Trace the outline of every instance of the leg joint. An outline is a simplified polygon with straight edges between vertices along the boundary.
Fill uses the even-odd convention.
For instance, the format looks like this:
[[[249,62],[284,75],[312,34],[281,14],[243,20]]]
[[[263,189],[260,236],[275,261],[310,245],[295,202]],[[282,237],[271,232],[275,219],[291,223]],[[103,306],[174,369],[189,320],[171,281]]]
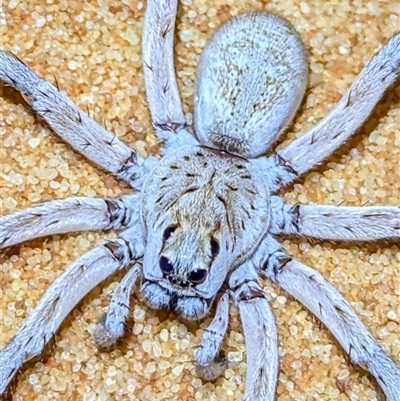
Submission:
[[[125,266],[132,263],[135,259],[135,253],[131,245],[127,240],[122,238],[108,241],[103,245],[111,252],[112,255],[120,264]]]
[[[288,254],[281,249],[280,249],[268,255],[266,259],[262,265],[260,269],[261,273],[267,277],[273,279],[277,276],[283,271],[287,264],[293,260]]]
[[[238,285],[233,291],[232,295],[234,299],[236,304],[237,304],[243,301],[249,301],[256,298],[265,298],[265,295],[263,291],[258,282],[254,281],[246,281]]]

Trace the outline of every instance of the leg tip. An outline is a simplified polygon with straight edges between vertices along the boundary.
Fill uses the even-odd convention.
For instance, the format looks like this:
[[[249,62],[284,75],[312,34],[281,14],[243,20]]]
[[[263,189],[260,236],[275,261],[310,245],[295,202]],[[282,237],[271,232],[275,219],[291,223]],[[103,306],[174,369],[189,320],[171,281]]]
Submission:
[[[227,360],[224,353],[221,351],[213,360],[206,365],[200,366],[202,365],[197,365],[196,369],[199,376],[208,381],[212,381],[217,379],[221,375],[228,365]]]

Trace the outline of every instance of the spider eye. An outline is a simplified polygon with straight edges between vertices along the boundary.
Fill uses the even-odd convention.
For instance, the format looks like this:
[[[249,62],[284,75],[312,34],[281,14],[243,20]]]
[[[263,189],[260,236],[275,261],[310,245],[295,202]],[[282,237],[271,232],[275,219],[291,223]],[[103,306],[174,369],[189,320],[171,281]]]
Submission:
[[[163,235],[163,239],[164,241],[170,238],[174,233],[176,229],[176,226],[170,225],[172,226],[168,226],[164,231]]]
[[[214,258],[219,252],[219,248],[220,250],[219,243],[213,238],[212,237],[210,242],[211,250],[211,254]]]
[[[194,269],[189,273],[187,277],[188,281],[189,281],[194,284],[199,284],[203,282],[206,278],[207,274],[207,270],[203,269]]]
[[[159,265],[162,272],[166,275],[171,275],[174,271],[173,265],[171,261],[172,260],[170,260],[163,256],[161,256],[159,261]]]

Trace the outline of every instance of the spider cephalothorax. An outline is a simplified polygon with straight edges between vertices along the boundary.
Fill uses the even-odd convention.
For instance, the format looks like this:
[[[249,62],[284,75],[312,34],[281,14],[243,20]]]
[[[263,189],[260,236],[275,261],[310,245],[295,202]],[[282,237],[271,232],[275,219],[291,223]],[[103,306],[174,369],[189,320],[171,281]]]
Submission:
[[[268,230],[270,219],[269,191],[266,180],[259,169],[242,157],[200,146],[183,147],[170,156],[165,156],[145,181],[143,189],[143,222],[147,237],[147,245],[143,262],[143,271],[145,282],[142,290],[147,303],[153,307],[162,308],[169,307],[187,318],[202,318],[208,311],[212,301],[224,282],[229,271],[249,258]],[[186,301],[188,307],[183,306]]]
[[[14,55],[0,51],[0,79],[20,92],[38,116],[71,145],[95,163],[131,185],[133,193],[113,199],[75,197],[47,202],[1,217],[0,248],[8,247],[33,238],[74,231],[113,229],[119,233],[117,237],[98,246],[71,263],[54,281],[11,341],[0,353],[0,393],[4,393],[23,363],[42,352],[67,315],[90,290],[118,270],[127,269],[114,293],[108,311],[98,322],[94,337],[98,346],[113,346],[123,336],[129,313],[130,295],[136,281],[141,283],[140,292],[147,304],[155,308],[167,308],[188,319],[199,319],[206,315],[215,303],[215,315],[194,354],[198,373],[207,379],[215,379],[227,365],[220,348],[228,327],[230,298],[237,306],[243,326],[248,360],[244,400],[249,401],[274,401],[278,372],[278,341],[274,318],[259,279],[263,275],[306,306],[333,334],[354,363],[368,370],[376,379],[389,401],[400,401],[400,370],[367,330],[350,305],[321,274],[290,256],[276,239],[283,235],[304,236],[322,240],[369,241],[400,238],[400,209],[396,206],[370,206],[358,207],[286,204],[279,191],[326,158],[361,126],[384,93],[398,79],[400,72],[400,34],[395,35],[369,62],[343,97],[325,118],[290,144],[265,156],[292,119],[303,96],[307,80],[307,67],[304,47],[299,35],[287,21],[270,13],[251,12],[235,17],[217,31],[206,47],[200,61],[194,101],[194,127],[188,128],[181,104],[174,74],[172,46],[177,1],[148,0],[143,37],[144,71],[148,101],[156,133],[163,145],[161,159],[150,157],[144,160],[112,134],[94,122],[55,87],[42,79]]]

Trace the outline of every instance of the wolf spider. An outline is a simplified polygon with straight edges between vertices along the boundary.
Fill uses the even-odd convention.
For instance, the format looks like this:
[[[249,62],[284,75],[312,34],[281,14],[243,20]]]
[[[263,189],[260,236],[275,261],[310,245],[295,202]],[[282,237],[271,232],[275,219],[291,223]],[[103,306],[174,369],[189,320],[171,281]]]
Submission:
[[[178,92],[173,63],[173,40],[177,1],[150,0],[147,4],[143,41],[143,57],[147,97],[156,133],[163,145],[161,158],[142,158],[78,108],[55,87],[39,77],[17,57],[7,52],[0,52],[0,79],[21,93],[37,115],[63,139],[97,165],[130,184],[134,190],[131,194],[111,199],[77,197],[46,202],[1,217],[0,247],[5,248],[34,238],[82,230],[117,230],[120,236],[98,246],[69,265],[48,289],[20,329],[0,354],[0,393],[4,393],[13,377],[27,360],[41,353],[68,314],[89,291],[115,272],[128,269],[113,295],[108,312],[99,320],[95,337],[98,346],[112,346],[123,336],[129,310],[130,294],[136,282],[140,282],[140,293],[149,306],[156,309],[168,309],[187,319],[201,320],[216,305],[215,316],[195,353],[198,373],[209,381],[218,377],[227,364],[219,349],[228,328],[230,298],[240,312],[247,348],[247,375],[244,399],[249,401],[274,400],[278,373],[278,339],[273,315],[259,281],[260,276],[267,277],[310,310],[333,334],[354,363],[368,370],[375,377],[389,401],[400,401],[400,371],[368,331],[345,298],[316,271],[291,257],[274,237],[284,235],[304,236],[322,240],[371,241],[386,239],[398,241],[400,234],[400,209],[394,206],[349,207],[316,205],[286,204],[277,193],[330,155],[362,125],[384,93],[399,78],[400,52],[400,34],[394,35],[382,49],[374,55],[340,101],[321,121],[290,144],[268,156],[264,156],[292,120],[306,89],[308,66],[301,37],[285,19],[271,13],[248,12],[231,19],[214,34],[201,55],[194,101],[194,128],[187,126]]]

